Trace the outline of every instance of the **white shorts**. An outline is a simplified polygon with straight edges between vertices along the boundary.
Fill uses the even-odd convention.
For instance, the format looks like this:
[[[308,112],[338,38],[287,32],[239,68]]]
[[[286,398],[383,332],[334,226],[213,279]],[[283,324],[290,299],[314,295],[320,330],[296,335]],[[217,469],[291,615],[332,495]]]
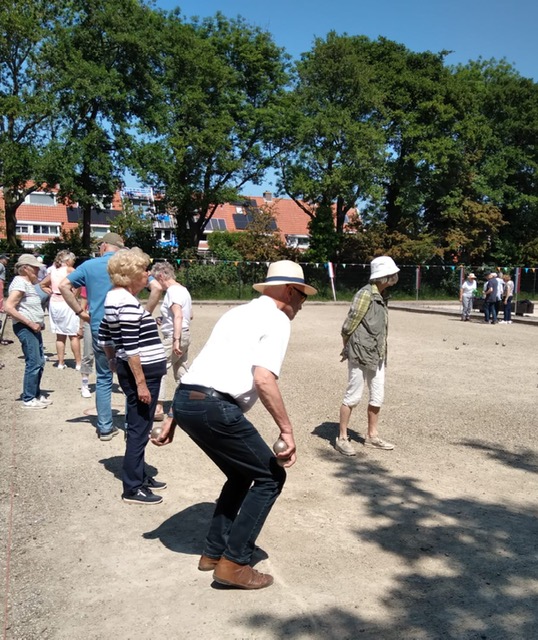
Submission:
[[[362,396],[365,381],[369,390],[369,405],[376,407],[381,407],[384,400],[384,393],[385,371],[384,363],[382,360],[377,369],[373,371],[359,365],[354,365],[348,360],[348,385],[343,400],[343,404],[352,408],[358,404]]]

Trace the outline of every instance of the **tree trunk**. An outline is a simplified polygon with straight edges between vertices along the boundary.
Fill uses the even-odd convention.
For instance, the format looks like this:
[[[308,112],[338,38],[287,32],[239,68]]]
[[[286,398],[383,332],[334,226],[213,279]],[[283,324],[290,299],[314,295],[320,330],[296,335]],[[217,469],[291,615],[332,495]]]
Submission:
[[[91,247],[91,219],[92,203],[85,203],[82,208],[83,220],[83,224],[82,243],[84,248],[89,250]]]

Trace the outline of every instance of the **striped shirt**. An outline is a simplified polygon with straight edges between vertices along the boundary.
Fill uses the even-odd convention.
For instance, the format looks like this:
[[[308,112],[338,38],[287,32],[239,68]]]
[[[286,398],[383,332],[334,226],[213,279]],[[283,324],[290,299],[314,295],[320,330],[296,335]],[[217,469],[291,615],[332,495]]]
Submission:
[[[166,355],[158,333],[157,325],[154,319],[142,306],[136,297],[123,288],[117,288],[108,292],[105,301],[105,312],[99,328],[99,345],[115,347],[116,357],[126,361],[132,356],[139,356],[141,364],[144,369],[166,362]]]
[[[30,282],[24,277],[17,275],[14,278],[9,287],[9,294],[13,291],[18,291],[24,293],[17,307],[17,309],[28,321],[43,325],[44,321],[44,312],[41,304],[41,300],[36,290],[35,285]],[[14,324],[20,321],[13,318]]]

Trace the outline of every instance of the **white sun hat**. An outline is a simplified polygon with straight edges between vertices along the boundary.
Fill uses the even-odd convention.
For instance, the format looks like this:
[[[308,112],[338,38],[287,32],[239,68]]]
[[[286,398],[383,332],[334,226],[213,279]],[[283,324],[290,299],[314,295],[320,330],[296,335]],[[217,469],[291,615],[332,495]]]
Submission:
[[[370,276],[370,280],[376,279],[388,276],[394,275],[400,271],[392,258],[388,256],[381,256],[372,260],[370,264],[371,272]]]
[[[263,293],[267,287],[283,285],[292,285],[303,292],[306,295],[314,295],[318,292],[315,288],[310,286],[305,283],[303,270],[301,266],[293,261],[286,260],[282,260],[270,264],[265,282],[253,284],[253,288],[258,292]]]

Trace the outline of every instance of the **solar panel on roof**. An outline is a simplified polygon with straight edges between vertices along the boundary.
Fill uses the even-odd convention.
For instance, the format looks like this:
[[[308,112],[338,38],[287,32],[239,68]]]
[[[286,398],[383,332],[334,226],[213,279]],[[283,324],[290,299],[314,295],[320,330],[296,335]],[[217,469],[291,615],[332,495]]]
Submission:
[[[245,230],[247,226],[248,222],[247,216],[240,214],[233,214],[234,225],[235,225],[236,230]]]

